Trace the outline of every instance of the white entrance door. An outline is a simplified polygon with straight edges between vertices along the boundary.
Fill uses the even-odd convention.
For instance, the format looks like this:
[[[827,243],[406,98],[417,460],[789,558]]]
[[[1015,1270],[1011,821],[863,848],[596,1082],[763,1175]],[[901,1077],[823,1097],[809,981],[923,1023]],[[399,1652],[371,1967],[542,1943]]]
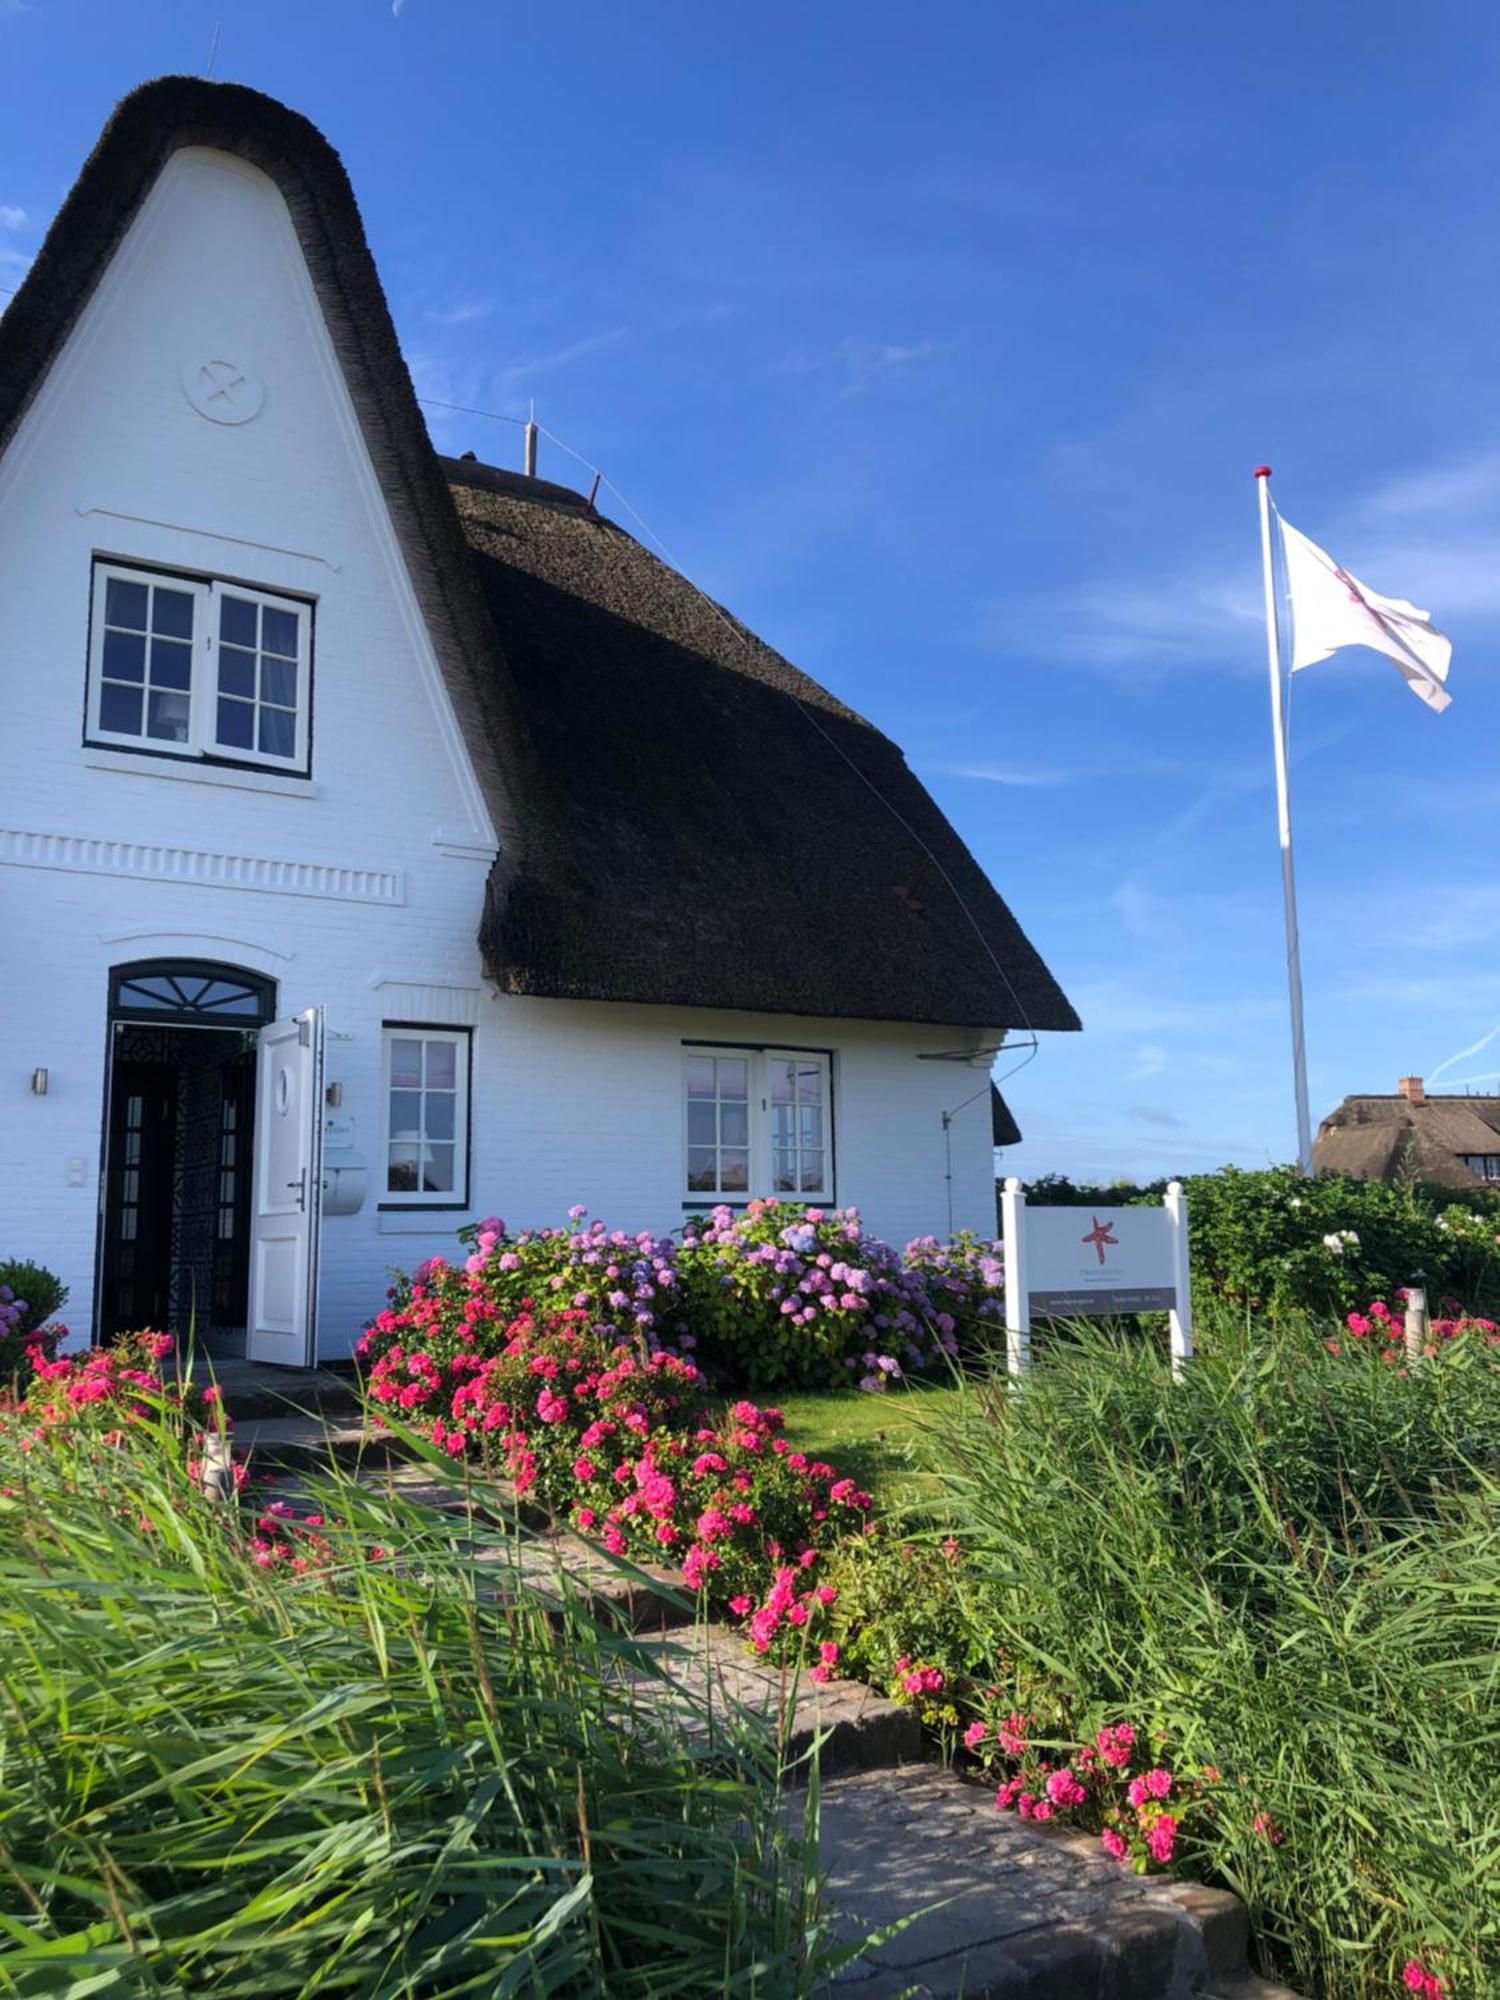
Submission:
[[[247,1354],[251,1360],[290,1366],[312,1366],[315,1356],[315,1318],[320,1204],[324,1025],[321,1007],[272,1024],[260,1030],[254,1134],[254,1206],[251,1247]]]

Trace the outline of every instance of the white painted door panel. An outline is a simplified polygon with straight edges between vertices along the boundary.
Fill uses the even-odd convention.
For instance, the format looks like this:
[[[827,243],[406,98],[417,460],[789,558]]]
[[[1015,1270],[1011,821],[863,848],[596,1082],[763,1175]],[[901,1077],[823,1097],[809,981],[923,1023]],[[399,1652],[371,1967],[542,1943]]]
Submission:
[[[315,1317],[320,1198],[324,1028],[322,1008],[271,1024],[260,1031],[254,1135],[254,1207],[250,1265],[248,1358],[286,1366],[311,1366],[315,1356]]]

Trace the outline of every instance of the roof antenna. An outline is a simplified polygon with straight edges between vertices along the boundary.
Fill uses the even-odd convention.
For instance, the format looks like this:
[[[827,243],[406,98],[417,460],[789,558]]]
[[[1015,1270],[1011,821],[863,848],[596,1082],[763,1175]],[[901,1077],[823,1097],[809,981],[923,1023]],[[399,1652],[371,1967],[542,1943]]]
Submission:
[[[203,74],[206,81],[211,78],[221,31],[222,21],[216,19],[207,66]]]
[[[534,415],[534,399],[528,398],[528,417],[524,431],[524,475],[531,478],[536,477],[538,429]]]

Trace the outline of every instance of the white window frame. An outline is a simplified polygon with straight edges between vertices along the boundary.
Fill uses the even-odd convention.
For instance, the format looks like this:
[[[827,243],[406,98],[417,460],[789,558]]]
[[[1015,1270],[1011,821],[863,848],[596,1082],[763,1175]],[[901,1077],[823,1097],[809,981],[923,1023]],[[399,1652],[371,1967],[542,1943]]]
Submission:
[[[756,1197],[780,1202],[833,1204],[836,1178],[833,1059],[829,1050],[727,1045],[684,1042],[680,1085],[682,1158],[680,1175],[685,1207],[743,1206]],[[749,1142],[749,1187],[744,1190],[696,1190],[689,1185],[690,1170],[688,1064],[695,1058],[744,1060],[748,1066]],[[823,1184],[818,1190],[777,1191],[773,1185],[773,1160],[771,1094],[771,1067],[777,1060],[816,1064],[820,1069],[824,1167]]]
[[[309,775],[313,605],[309,601],[234,582],[184,576],[170,571],[96,558],[93,565],[88,677],[87,738],[89,745],[176,758]],[[146,715],[143,696],[142,732],[128,733],[105,728],[101,720],[107,586],[110,579],[135,585],[164,587],[194,599],[187,740],[178,744],[144,734]],[[288,612],[297,620],[295,741],[293,753],[287,756],[217,742],[217,724],[220,606],[226,596]]]
[[[384,1022],[382,1026],[381,1088],[379,1122],[379,1189],[376,1206],[381,1209],[467,1209],[470,1204],[471,1053],[472,1031],[424,1023]],[[393,1190],[389,1187],[390,1153],[394,1142],[390,1132],[393,1044],[397,1039],[447,1043],[455,1049],[454,1187],[449,1190]],[[418,1143],[426,1143],[425,1127]]]

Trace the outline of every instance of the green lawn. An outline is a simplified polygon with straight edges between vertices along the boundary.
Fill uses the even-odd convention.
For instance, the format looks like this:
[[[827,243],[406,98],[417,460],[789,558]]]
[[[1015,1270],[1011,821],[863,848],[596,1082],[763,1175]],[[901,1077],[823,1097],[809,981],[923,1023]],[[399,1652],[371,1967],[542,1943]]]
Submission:
[[[942,1425],[957,1403],[960,1392],[953,1386],[902,1387],[882,1394],[805,1392],[767,1393],[764,1399],[785,1411],[787,1438],[795,1449],[826,1460],[872,1494],[880,1511],[922,1499],[931,1482],[924,1463],[929,1444],[925,1429]]]

